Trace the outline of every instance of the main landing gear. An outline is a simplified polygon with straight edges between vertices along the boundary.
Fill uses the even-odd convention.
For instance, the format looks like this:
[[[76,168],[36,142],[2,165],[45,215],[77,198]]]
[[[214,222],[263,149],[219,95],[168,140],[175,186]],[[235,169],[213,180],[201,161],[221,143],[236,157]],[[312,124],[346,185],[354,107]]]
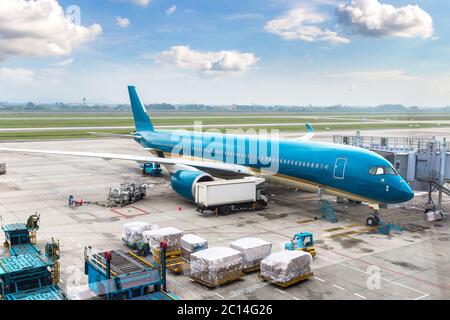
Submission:
[[[380,221],[379,214],[378,210],[375,210],[374,208],[370,214],[371,216],[367,218],[366,222],[367,226],[376,226],[380,225]]]

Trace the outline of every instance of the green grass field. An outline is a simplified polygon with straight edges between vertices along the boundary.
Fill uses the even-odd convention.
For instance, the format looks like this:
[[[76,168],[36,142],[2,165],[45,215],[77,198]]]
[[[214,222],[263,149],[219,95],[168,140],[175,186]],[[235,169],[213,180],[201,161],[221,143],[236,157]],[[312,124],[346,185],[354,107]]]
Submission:
[[[58,118],[44,119],[0,119],[0,128],[31,128],[54,127],[103,127],[126,126],[133,126],[133,122],[132,118],[124,119],[105,118],[101,119],[94,118],[90,119],[79,118],[71,119],[62,119]],[[255,118],[212,118],[198,117],[197,119],[177,117],[171,118],[154,118],[153,121],[156,126],[166,126],[193,125],[195,121],[200,121],[205,125],[213,125],[234,124],[236,123],[243,124],[296,123],[339,122],[348,122],[356,120],[317,118]]]
[[[188,126],[193,125],[195,121],[200,121],[205,125],[255,124],[254,129],[278,129],[282,132],[302,132],[306,130],[301,123],[312,123],[316,131],[356,130],[361,129],[367,130],[386,129],[409,129],[450,127],[450,122],[438,125],[440,121],[450,121],[450,115],[424,114],[399,114],[379,115],[354,113],[350,114],[332,114],[328,113],[316,114],[286,113],[209,113],[201,112],[167,113],[154,113],[153,120],[156,126]],[[92,131],[116,133],[128,133],[133,129],[75,129],[79,127],[133,127],[132,116],[128,113],[0,113],[0,128],[8,129],[21,128],[62,128],[56,131],[47,131],[29,132],[25,131],[17,132],[0,132],[0,140],[30,140],[90,138],[100,138],[88,133]],[[248,130],[249,126],[241,128],[232,126],[220,129],[222,131],[237,129]],[[299,125],[264,126],[273,123],[285,124],[292,123],[299,123]],[[400,122],[383,123],[383,120],[396,121]],[[74,129],[70,130],[65,130],[66,126]],[[435,121],[434,123],[420,121]],[[408,123],[415,120],[414,124]]]

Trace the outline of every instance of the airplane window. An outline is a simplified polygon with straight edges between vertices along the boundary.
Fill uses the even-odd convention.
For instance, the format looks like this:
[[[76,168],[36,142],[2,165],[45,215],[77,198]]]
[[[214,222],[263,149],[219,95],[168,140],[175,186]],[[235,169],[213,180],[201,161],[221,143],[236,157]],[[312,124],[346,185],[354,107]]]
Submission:
[[[390,167],[384,167],[384,174],[393,175],[398,175],[398,174],[394,168]]]
[[[369,170],[369,174],[374,175],[398,175],[397,171],[392,167],[373,167]]]

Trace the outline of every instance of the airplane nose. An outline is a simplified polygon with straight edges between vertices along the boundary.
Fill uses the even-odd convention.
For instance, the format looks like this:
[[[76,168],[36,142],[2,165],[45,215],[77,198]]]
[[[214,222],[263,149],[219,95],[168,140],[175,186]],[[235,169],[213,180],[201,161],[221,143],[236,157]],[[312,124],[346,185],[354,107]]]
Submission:
[[[414,192],[410,186],[406,181],[402,180],[398,191],[401,202],[406,202],[414,198]]]

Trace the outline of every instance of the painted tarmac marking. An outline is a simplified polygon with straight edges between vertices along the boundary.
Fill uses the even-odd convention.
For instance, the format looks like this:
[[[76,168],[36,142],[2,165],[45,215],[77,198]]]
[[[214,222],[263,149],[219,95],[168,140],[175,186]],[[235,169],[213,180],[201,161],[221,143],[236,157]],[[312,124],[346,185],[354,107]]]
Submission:
[[[424,294],[424,295],[414,299],[415,300],[420,300],[429,296],[431,294]]]
[[[399,286],[413,291],[418,293],[422,295],[426,295],[427,293],[421,291],[410,287],[382,277],[381,276],[379,277],[375,275],[359,269],[355,267],[350,266],[332,259],[326,258],[325,258],[322,256],[319,257],[339,265],[343,266],[368,275],[374,278],[377,278]]]
[[[275,290],[283,294],[285,294],[285,292],[276,288],[275,289]]]
[[[444,285],[436,284],[426,280],[409,275],[396,271],[389,269],[384,267],[378,266],[380,269],[385,271],[391,273],[404,277],[405,277],[424,283],[428,284],[437,288],[442,289],[448,290],[450,289],[450,285]],[[375,264],[371,263],[370,263],[363,260],[346,255],[345,254],[332,251],[328,251],[338,255],[339,255],[365,264],[370,266]],[[414,243],[405,245],[406,246],[407,246],[419,243],[417,242]],[[426,241],[431,239],[427,239],[420,242]],[[398,248],[405,247],[403,246],[402,246]]]
[[[343,237],[351,235],[354,235],[358,233],[355,231],[348,231],[346,232],[340,233],[328,235],[324,236],[324,238],[332,238],[330,239],[336,238]]]
[[[348,229],[356,227],[364,227],[364,225],[357,223],[353,223],[355,224],[349,224],[351,225],[344,226],[344,228],[348,228]]]
[[[305,224],[310,223],[317,222],[316,220],[312,219],[307,219],[303,220],[300,220],[296,221],[296,223],[301,224]]]
[[[321,282],[325,282],[326,281],[322,279],[315,276],[313,278]]]
[[[323,231],[327,232],[330,232],[339,231],[344,229],[344,227],[338,227],[334,228],[326,229]]]
[[[368,298],[357,293],[354,293],[354,295],[363,299],[367,299]]]
[[[345,289],[344,288],[337,285],[332,285],[335,287],[343,291],[345,291]]]
[[[214,293],[215,295],[223,299],[225,299],[225,297],[217,293]]]
[[[356,235],[365,233],[369,232],[378,228],[379,227],[368,227],[355,231],[351,231],[340,233],[328,235],[323,236],[323,238],[328,238],[332,239],[335,238],[344,237],[352,235]]]

